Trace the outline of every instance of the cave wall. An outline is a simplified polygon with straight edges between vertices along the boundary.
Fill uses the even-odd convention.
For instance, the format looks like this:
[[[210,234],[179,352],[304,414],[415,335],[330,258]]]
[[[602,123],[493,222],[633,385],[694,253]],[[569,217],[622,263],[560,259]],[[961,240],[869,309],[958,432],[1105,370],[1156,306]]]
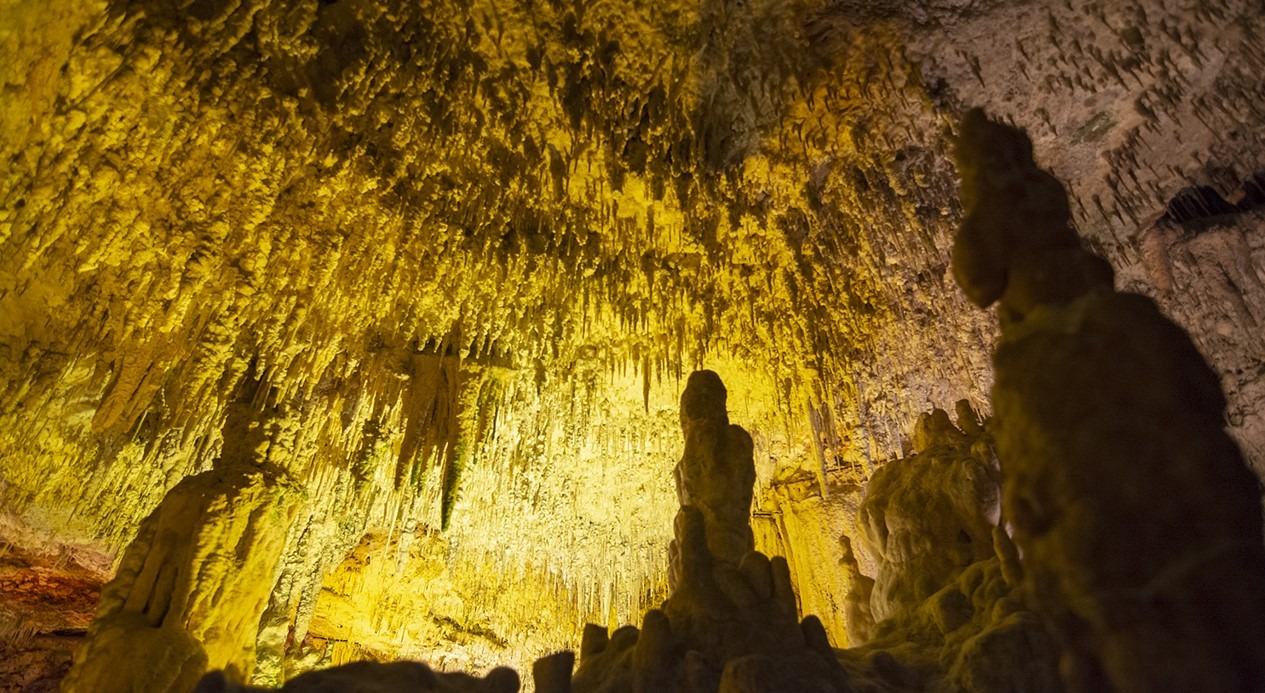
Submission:
[[[1265,471],[1259,414],[1262,354],[1257,334],[1262,314],[1262,268],[1256,208],[1262,203],[1259,178],[1265,141],[1262,66],[1265,62],[1261,9],[1252,3],[1127,2],[1007,3],[956,24],[952,32],[933,35],[911,48],[929,83],[944,85],[947,100],[980,107],[1027,130],[1043,164],[1068,186],[1075,227],[1116,269],[1119,288],[1152,296],[1191,336],[1218,372],[1229,395],[1228,427],[1258,475]]]
[[[600,622],[631,622],[662,586],[672,515],[669,475],[677,453],[675,398],[685,372],[705,364],[730,383],[730,411],[752,431],[763,511],[786,520],[777,540],[799,579],[801,606],[819,612],[837,640],[844,622],[828,571],[852,512],[848,494],[884,462],[910,452],[911,425],[920,412],[964,398],[985,409],[994,321],[969,307],[948,274],[949,243],[960,214],[947,133],[965,107],[979,104],[1032,132],[1043,163],[1070,186],[1076,226],[1118,269],[1122,286],[1155,296],[1210,358],[1230,395],[1230,426],[1258,473],[1265,464],[1259,326],[1265,301],[1260,214],[1246,209],[1243,185],[1262,164],[1265,12],[1251,2],[918,2],[576,3],[198,2],[9,2],[0,7],[0,157],[7,163],[0,207],[0,457],[5,536],[41,551],[75,551],[107,564],[173,486],[209,468],[229,434],[229,404],[247,387],[272,458],[304,488],[307,500],[290,529],[265,629],[276,649],[313,619],[324,581],[369,534],[424,537],[443,530],[451,562],[472,577],[492,566],[553,576],[575,611]],[[1189,186],[1207,186],[1241,209],[1170,213],[1168,204]],[[401,543],[382,542],[380,561],[401,561]]]

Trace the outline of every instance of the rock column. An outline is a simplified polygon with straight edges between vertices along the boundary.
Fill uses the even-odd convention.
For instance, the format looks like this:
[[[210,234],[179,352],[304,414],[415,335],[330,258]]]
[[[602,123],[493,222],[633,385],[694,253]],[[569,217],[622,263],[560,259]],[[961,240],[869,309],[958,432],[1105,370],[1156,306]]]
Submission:
[[[955,276],[967,295],[982,308],[998,300],[1003,335],[994,355],[996,444],[1004,475],[1003,508],[1021,553],[1028,596],[1067,649],[1060,668],[1068,690],[1137,692],[1163,690],[1259,691],[1265,686],[1265,566],[1258,483],[1222,427],[1225,402],[1217,379],[1185,333],[1161,314],[1150,298],[1113,291],[1108,264],[1083,248],[1071,227],[1066,195],[1058,181],[1035,165],[1028,137],[975,111],[963,120],[958,150],[965,216],[954,251]]]
[[[755,477],[752,438],[743,428],[729,423],[726,405],[727,390],[718,375],[711,371],[698,371],[691,374],[681,398],[680,420],[685,441],[683,454],[674,471],[678,498],[682,507],[692,507],[701,514],[706,535],[707,547],[713,559],[736,565],[754,548],[754,539],[750,524],[750,513]],[[678,579],[675,556],[678,550],[674,541],[672,588]]]
[[[288,529],[301,499],[300,489],[283,470],[268,460],[266,428],[245,400],[233,406],[225,428],[224,451],[211,470],[180,481],[141,525],[138,535],[126,549],[115,578],[103,589],[96,615],[61,690],[67,693],[188,693],[208,668],[227,670],[248,681],[253,668],[260,621],[276,579]]]

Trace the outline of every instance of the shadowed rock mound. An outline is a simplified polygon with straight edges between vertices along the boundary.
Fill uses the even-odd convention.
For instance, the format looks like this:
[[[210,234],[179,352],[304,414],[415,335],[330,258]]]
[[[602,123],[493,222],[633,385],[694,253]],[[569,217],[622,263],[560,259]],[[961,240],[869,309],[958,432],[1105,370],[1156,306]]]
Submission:
[[[1058,182],[1035,166],[1027,136],[973,111],[963,120],[958,148],[966,214],[954,252],[955,275],[970,298],[983,307],[1001,300],[1002,337],[994,356],[996,443],[1006,481],[1002,506],[1024,558],[1026,594],[1068,650],[1061,667],[1066,686],[1073,691],[1260,690],[1265,686],[1265,592],[1260,583],[1265,571],[1258,484],[1222,427],[1225,403],[1218,380],[1184,332],[1163,316],[1148,297],[1113,291],[1105,262],[1083,249],[1070,226],[1066,196]]]

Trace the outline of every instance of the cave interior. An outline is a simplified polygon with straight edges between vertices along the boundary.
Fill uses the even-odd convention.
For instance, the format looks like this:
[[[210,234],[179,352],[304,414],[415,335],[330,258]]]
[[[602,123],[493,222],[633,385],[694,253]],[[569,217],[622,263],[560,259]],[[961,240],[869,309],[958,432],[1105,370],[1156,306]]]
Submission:
[[[0,693],[537,691],[541,693],[1265,691],[1265,552],[1260,505],[1265,449],[1265,6],[1255,0],[223,0],[0,0]]]

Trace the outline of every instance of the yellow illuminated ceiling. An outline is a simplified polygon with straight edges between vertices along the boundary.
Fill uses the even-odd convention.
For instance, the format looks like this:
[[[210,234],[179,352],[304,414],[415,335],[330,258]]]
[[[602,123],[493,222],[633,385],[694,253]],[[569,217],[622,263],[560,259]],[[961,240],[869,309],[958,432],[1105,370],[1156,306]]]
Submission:
[[[21,435],[29,469],[67,469],[66,459],[120,460],[176,478],[212,456],[225,401],[248,373],[260,379],[289,424],[294,470],[307,478],[362,453],[366,428],[404,427],[409,354],[431,343],[470,361],[494,354],[512,382],[530,383],[550,407],[534,436],[564,443],[564,459],[584,454],[560,424],[564,417],[579,430],[603,430],[608,414],[575,395],[597,398],[624,376],[669,399],[682,373],[717,358],[747,365],[762,415],[802,429],[809,408],[848,436],[826,463],[890,453],[900,434],[859,411],[858,397],[912,364],[873,362],[911,340],[958,341],[959,334],[897,335],[897,313],[937,300],[956,301],[933,265],[924,286],[883,283],[911,272],[880,258],[890,252],[931,257],[944,241],[948,209],[930,211],[922,249],[883,247],[908,240],[876,231],[926,211],[896,197],[889,157],[858,154],[856,140],[894,136],[857,125],[876,100],[861,98],[865,77],[826,70],[828,58],[792,24],[798,15],[763,6],[728,16],[718,8],[595,4],[586,11],[482,5],[438,11],[375,3],[342,2],[278,8],[202,5],[191,20],[159,9],[86,13],[75,25],[32,5],[10,9],[34,29],[11,39],[17,54],[68,66],[6,106],[10,129],[5,150],[14,158],[6,201],[6,314],[22,316],[5,325],[23,412],[53,406],[52,419],[70,424]],[[146,504],[131,513],[79,511],[85,533],[124,537]],[[920,177],[947,187],[952,183],[944,163],[925,155]],[[983,369],[978,358],[948,388],[975,393]],[[23,506],[65,493],[55,482],[29,492]],[[783,24],[774,43],[735,41]],[[921,100],[912,82],[884,98]],[[856,183],[867,176],[885,182],[870,187],[868,209]],[[80,426],[74,408],[90,407],[91,429]],[[657,425],[638,422],[638,437],[656,437]]]

